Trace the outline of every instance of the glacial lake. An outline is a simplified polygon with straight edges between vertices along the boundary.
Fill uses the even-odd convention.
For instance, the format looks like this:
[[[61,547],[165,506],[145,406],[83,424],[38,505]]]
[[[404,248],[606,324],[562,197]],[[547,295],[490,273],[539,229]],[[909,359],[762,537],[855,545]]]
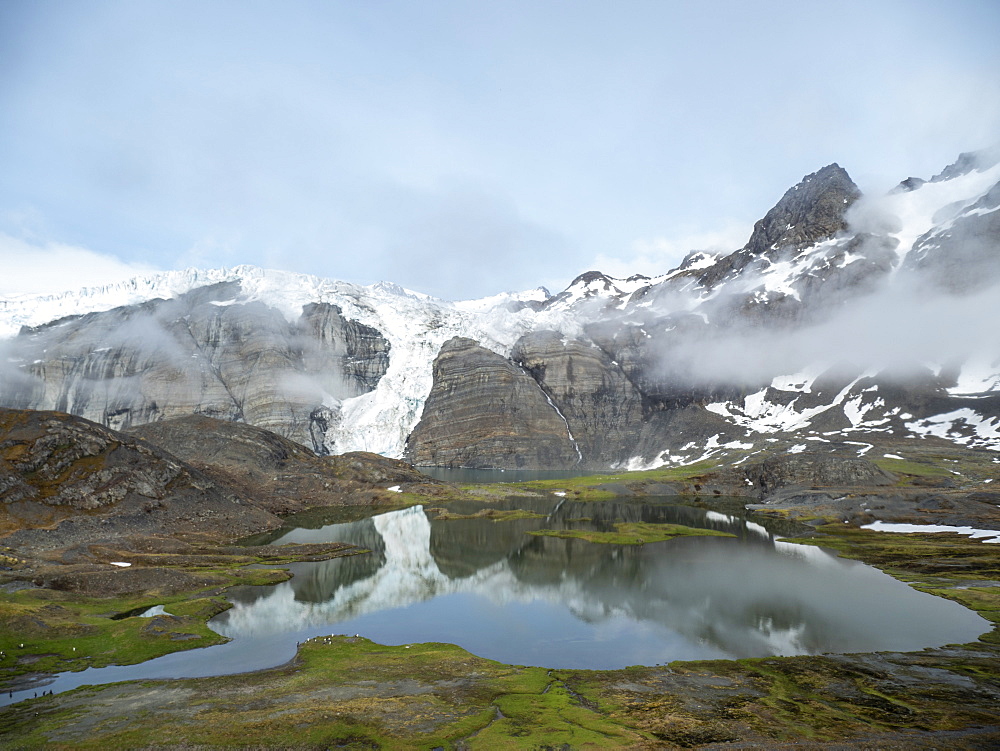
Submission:
[[[956,603],[919,592],[871,567],[839,558],[819,548],[780,541],[770,529],[740,513],[727,514],[664,502],[575,502],[553,499],[509,499],[505,506],[543,513],[543,518],[496,522],[485,518],[437,520],[435,512],[419,506],[358,519],[361,509],[344,510],[356,519],[329,524],[314,520],[265,541],[275,544],[344,541],[368,548],[372,553],[288,566],[294,578],[274,586],[232,588],[227,593],[234,607],[210,621],[211,628],[233,640],[227,644],[168,655],[142,664],[61,674],[51,682],[0,698],[1,705],[32,696],[33,689],[62,691],[81,685],[134,679],[211,676],[272,667],[292,659],[299,641],[330,634],[359,634],[380,643],[396,645],[434,641],[456,643],[474,654],[507,663],[562,668],[609,669],[682,660],[918,649],[970,641],[989,629],[988,621]],[[735,537],[686,537],[642,545],[611,545],[527,534],[538,529],[611,529],[620,521],[681,524],[733,533]],[[483,506],[465,502],[447,505],[453,513],[474,513]]]

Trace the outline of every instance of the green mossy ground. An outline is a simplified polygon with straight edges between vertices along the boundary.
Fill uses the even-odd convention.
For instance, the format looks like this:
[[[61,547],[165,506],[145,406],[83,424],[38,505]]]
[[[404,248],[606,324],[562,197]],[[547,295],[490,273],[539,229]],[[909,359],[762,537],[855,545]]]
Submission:
[[[992,461],[996,455],[990,451],[964,449],[956,446],[949,447],[938,445],[927,446],[917,443],[909,442],[895,450],[897,456],[906,455],[903,459],[888,457],[871,457],[871,461],[881,468],[898,476],[900,486],[919,486],[934,485],[938,482],[946,482],[958,487],[969,489],[977,487],[989,489],[992,479],[997,477],[998,465]]]
[[[0,681],[8,683],[19,675],[82,670],[91,667],[134,664],[176,651],[219,644],[227,640],[206,626],[210,619],[230,606],[221,595],[226,587],[240,585],[271,585],[287,580],[291,575],[284,569],[248,567],[251,563],[266,566],[366,552],[349,546],[283,546],[258,555],[226,554],[227,547],[215,553],[156,555],[117,551],[113,559],[131,559],[132,565],[165,569],[164,583],[170,583],[170,572],[175,570],[192,582],[202,582],[196,589],[177,592],[168,587],[125,596],[97,596],[34,586],[0,593]],[[162,604],[167,616],[156,619],[138,617],[139,612]]]
[[[508,510],[494,509],[483,509],[470,514],[464,514],[441,508],[429,508],[426,512],[434,514],[433,519],[437,521],[442,521],[476,519],[487,519],[498,522],[545,518],[545,515],[523,509],[512,509]]]
[[[314,639],[302,645],[294,663],[275,670],[209,679],[134,684],[141,694],[157,703],[130,719],[88,715],[87,700],[92,697],[114,702],[123,686],[80,689],[67,695],[30,701],[30,719],[19,714],[16,707],[0,715],[0,732],[23,748],[115,748],[184,745],[319,748],[453,748],[462,743],[469,748],[623,748],[644,740],[642,734],[583,704],[547,669],[509,666],[476,657],[452,645],[431,643],[396,647],[382,646],[361,638],[340,636]],[[85,733],[74,732],[84,718]]]
[[[683,663],[608,671],[560,670],[505,665],[478,658],[452,645],[426,644],[391,647],[352,637],[326,637],[304,643],[293,663],[271,670],[199,680],[153,681],[93,687],[28,701],[0,710],[0,736],[10,748],[80,749],[161,746],[207,746],[329,748],[686,748],[731,743],[767,748],[783,744],[877,748],[1000,748],[1000,548],[949,533],[904,535],[861,530],[841,523],[821,526],[800,543],[821,545],[880,568],[922,590],[963,603],[995,625],[975,643],[918,652],[811,656]],[[64,651],[81,638],[117,642],[115,661],[126,655],[144,660],[140,618],[111,621],[106,613],[162,603],[176,616],[192,619],[192,634],[219,603],[211,596],[90,601],[60,593],[23,592],[0,597],[3,618],[41,617],[60,670],[73,657]],[[633,482],[630,475],[528,483],[532,492],[588,492],[607,482]],[[680,479],[657,470],[655,483]],[[227,573],[206,563],[198,572]]]
[[[459,487],[470,498],[483,500],[522,495],[531,496],[561,494],[572,500],[596,501],[612,499],[621,496],[621,490],[613,486],[621,486],[632,492],[639,494],[645,493],[650,486],[667,485],[673,483],[697,480],[716,467],[718,463],[711,461],[704,461],[682,467],[662,468],[653,470],[584,476],[575,478],[531,481],[515,483],[497,483],[485,485],[466,484]]]
[[[637,545],[664,541],[684,536],[712,536],[735,537],[733,534],[710,529],[696,528],[675,524],[657,524],[641,523],[623,523],[615,524],[615,531],[572,530],[556,530],[546,529],[528,532],[532,535],[584,540],[595,543],[627,545]]]
[[[148,598],[86,598],[45,589],[0,594],[0,676],[7,679],[29,672],[53,673],[119,664],[133,664],[179,650],[212,645],[227,641],[206,626],[206,620],[230,606],[225,601],[208,597],[182,598],[156,598],[173,602],[152,601]],[[111,616],[151,607],[163,603],[168,613],[179,617],[169,620],[170,629],[151,629],[153,619],[137,617],[116,619]]]

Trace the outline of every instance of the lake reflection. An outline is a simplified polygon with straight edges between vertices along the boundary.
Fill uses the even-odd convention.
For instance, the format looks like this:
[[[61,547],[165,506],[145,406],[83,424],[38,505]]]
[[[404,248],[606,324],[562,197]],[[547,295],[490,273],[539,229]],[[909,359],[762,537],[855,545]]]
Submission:
[[[822,550],[775,541],[763,527],[730,516],[687,507],[634,503],[557,503],[547,505],[547,518],[500,522],[483,519],[436,521],[421,506],[384,514],[363,521],[291,532],[274,542],[348,541],[371,549],[371,554],[291,566],[295,578],[273,587],[248,587],[229,592],[236,606],[212,621],[211,626],[241,644],[241,652],[285,638],[303,639],[326,633],[358,633],[381,643],[398,644],[432,641],[455,643],[478,655],[510,663],[554,667],[609,668],[686,659],[912,649],[971,640],[988,628],[986,621],[958,604],[918,592],[871,567],[836,558]],[[639,546],[613,546],[525,534],[541,528],[611,528],[615,521],[672,522],[733,532],[738,538],[689,537]]]

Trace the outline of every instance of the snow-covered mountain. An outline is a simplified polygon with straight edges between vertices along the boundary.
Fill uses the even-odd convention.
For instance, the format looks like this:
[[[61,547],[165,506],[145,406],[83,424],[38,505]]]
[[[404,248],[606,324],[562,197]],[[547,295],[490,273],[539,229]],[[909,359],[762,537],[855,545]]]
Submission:
[[[195,411],[267,427],[325,452],[368,450],[425,464],[513,467],[643,467],[685,462],[725,452],[751,453],[778,446],[793,452],[845,443],[863,453],[887,442],[932,435],[975,448],[1000,450],[1000,342],[995,325],[1000,298],[1000,150],[965,155],[930,181],[909,178],[887,196],[863,197],[843,168],[832,164],[793,186],[756,226],[746,246],[728,255],[692,252],[679,267],[655,278],[616,279],[588,271],[555,296],[542,289],[463,302],[443,301],[387,283],[365,286],[252,267],[169,272],[63,294],[0,300],[0,404],[69,411],[120,429]]]

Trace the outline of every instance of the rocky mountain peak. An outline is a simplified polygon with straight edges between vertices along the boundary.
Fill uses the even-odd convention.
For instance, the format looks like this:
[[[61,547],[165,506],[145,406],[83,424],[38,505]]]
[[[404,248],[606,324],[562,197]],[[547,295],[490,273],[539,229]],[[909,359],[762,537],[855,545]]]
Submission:
[[[830,238],[847,228],[846,212],[861,195],[861,191],[842,167],[834,163],[806,176],[787,191],[774,207],[757,223],[746,246],[707,270],[699,280],[709,288],[734,273],[741,271],[756,258],[772,256],[787,249],[805,248]]]
[[[921,178],[911,176],[899,183],[894,189],[890,191],[890,194],[894,194],[904,192],[911,192],[918,189],[928,182]]]
[[[974,171],[984,171],[1000,163],[1000,143],[988,148],[972,152],[962,152],[956,161],[931,178],[931,182],[940,182],[953,179]]]
[[[611,282],[610,278],[601,272],[595,270],[591,270],[579,275],[568,286],[568,288],[579,286],[588,286],[595,282],[602,283],[606,286],[610,286]]]
[[[766,255],[770,252],[786,247],[803,248],[826,239],[845,229],[847,225],[844,217],[848,208],[861,196],[861,192],[845,170],[835,163],[803,178],[801,182],[789,189],[778,203],[757,223],[745,250],[755,255]]]

